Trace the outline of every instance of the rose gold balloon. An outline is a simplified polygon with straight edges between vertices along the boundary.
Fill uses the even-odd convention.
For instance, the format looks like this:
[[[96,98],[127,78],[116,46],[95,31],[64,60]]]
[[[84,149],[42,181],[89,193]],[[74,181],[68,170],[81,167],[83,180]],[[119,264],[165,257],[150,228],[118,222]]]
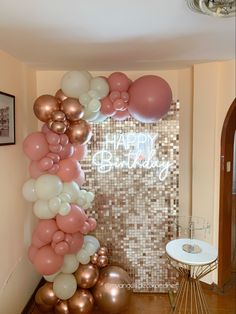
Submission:
[[[54,309],[54,313],[57,314],[70,314],[68,307],[67,301],[63,301],[61,300],[55,305]]]
[[[98,258],[98,254],[96,252],[95,254],[91,256],[90,260],[92,264],[96,265],[97,263]]]
[[[38,309],[40,313],[50,313],[48,312],[52,313],[53,309],[53,306],[42,304],[36,304],[37,308]]]
[[[64,122],[66,119],[65,113],[62,111],[55,111],[53,112],[51,117],[53,121],[55,121]]]
[[[67,97],[60,88],[56,93],[55,96],[59,103],[60,103],[66,99]]]
[[[94,303],[94,299],[90,291],[88,290],[82,289],[78,289],[75,293],[68,301],[68,305],[69,313],[72,314],[88,314],[92,311]]]
[[[91,139],[92,135],[91,128],[89,124],[89,123],[84,120],[80,119],[80,120],[70,124],[67,134],[71,143],[76,143],[81,145],[85,144]]]
[[[93,289],[92,292],[96,303],[102,311],[102,313],[118,314],[124,310],[128,305],[131,294],[131,290],[127,288],[130,283],[130,279],[127,273],[122,268],[114,266],[110,266],[101,270],[99,279]]]
[[[60,106],[57,100],[54,96],[48,95],[43,95],[39,97],[38,97],[35,102],[34,105],[34,112],[37,118],[42,121],[45,122],[49,121],[53,112],[59,110],[60,108]]]
[[[100,255],[98,258],[97,262],[97,266],[101,268],[103,268],[107,266],[109,261],[107,256],[105,255]]]
[[[82,118],[84,114],[84,109],[77,99],[73,98],[66,98],[61,104],[61,111],[63,111],[69,121],[76,121]]]
[[[65,133],[66,129],[67,129],[65,123],[63,122],[55,121],[57,122],[53,122],[50,127],[50,129],[54,132],[58,134],[62,134]]]
[[[43,304],[53,306],[57,303],[58,299],[55,294],[53,290],[53,283],[48,283],[50,282],[46,283],[41,287],[39,289],[36,294],[35,298],[35,302],[38,304]]]
[[[79,287],[84,289],[88,289],[94,286],[96,283],[99,277],[99,271],[96,265],[90,264],[91,263],[84,265],[80,264],[77,270],[76,269],[75,276],[76,280]]]
[[[97,255],[108,255],[108,251],[107,247],[100,247],[100,248],[97,253],[99,254]]]

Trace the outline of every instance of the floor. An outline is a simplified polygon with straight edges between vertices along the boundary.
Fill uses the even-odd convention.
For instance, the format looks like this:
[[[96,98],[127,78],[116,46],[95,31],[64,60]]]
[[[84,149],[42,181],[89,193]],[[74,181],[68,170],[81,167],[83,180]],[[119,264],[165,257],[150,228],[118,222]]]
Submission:
[[[156,313],[165,314],[170,313],[169,299],[167,294],[133,294],[130,304],[129,309],[121,314],[158,314]],[[236,314],[236,277],[230,284],[226,287],[226,291],[223,293],[216,292],[213,288],[204,288],[205,293],[210,312],[212,314]],[[33,314],[40,314],[37,309],[33,305],[32,311],[27,312]],[[100,311],[95,309],[92,314],[105,314]]]

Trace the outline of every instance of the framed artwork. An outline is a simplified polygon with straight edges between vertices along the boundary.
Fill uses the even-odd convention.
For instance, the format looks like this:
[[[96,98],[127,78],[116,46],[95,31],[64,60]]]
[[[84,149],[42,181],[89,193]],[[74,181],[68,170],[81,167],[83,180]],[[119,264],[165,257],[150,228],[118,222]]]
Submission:
[[[11,145],[15,144],[15,96],[2,92],[0,92],[0,145]]]

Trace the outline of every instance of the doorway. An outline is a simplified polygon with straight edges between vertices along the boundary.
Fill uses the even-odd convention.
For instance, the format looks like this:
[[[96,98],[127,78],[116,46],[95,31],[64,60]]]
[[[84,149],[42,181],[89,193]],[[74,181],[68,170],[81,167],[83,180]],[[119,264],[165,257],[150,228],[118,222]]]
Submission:
[[[236,98],[231,105],[226,116],[223,127],[221,137],[221,155],[220,178],[220,201],[219,224],[219,247],[218,270],[218,284],[219,288],[223,288],[226,284],[232,280],[234,269],[234,260],[236,252],[236,242],[235,238],[236,232],[236,218],[235,199],[236,199],[234,182],[236,169],[235,162],[236,159],[235,154],[236,149],[235,146],[236,120]]]

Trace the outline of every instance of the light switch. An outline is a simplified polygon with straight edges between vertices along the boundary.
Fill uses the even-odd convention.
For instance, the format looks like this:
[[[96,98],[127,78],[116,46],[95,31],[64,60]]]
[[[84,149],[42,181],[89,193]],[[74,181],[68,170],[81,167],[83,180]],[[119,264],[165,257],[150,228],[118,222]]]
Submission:
[[[226,171],[229,172],[231,171],[231,161],[227,161],[226,164]]]

